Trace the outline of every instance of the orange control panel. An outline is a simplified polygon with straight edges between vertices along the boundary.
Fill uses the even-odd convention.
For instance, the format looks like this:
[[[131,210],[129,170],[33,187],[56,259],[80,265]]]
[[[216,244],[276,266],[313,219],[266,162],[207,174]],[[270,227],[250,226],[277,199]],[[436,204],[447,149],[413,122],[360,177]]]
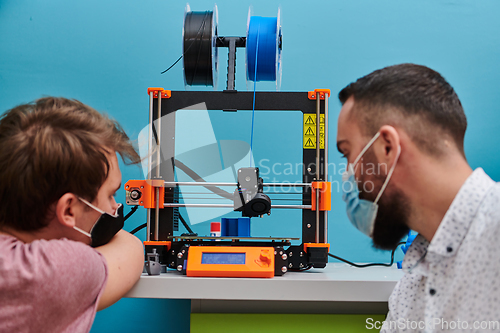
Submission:
[[[270,278],[274,277],[275,264],[273,247],[245,247],[213,246],[191,246],[188,253],[188,257],[186,265],[186,275],[193,277],[236,277],[259,278]]]

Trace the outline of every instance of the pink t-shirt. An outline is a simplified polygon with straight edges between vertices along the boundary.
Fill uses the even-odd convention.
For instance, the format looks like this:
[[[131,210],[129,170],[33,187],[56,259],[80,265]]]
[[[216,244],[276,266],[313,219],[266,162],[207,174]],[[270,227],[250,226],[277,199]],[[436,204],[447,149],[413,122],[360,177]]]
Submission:
[[[39,332],[86,332],[90,331],[95,315],[99,298],[103,291],[107,280],[107,265],[104,257],[91,247],[82,243],[64,239],[46,241],[39,240],[26,244],[10,236],[0,234],[0,332]]]

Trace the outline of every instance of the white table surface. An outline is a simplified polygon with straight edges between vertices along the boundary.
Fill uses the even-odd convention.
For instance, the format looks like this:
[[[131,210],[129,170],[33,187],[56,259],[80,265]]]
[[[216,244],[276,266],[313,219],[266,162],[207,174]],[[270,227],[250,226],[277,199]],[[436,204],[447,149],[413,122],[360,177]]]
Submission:
[[[126,296],[137,298],[189,299],[194,300],[247,300],[300,301],[360,302],[387,302],[390,295],[398,280],[403,276],[403,272],[394,265],[390,267],[379,267],[357,268],[341,263],[329,263],[325,269],[313,269],[303,272],[288,272],[284,276],[267,279],[259,278],[215,278],[187,277],[173,270],[169,271],[158,276],[150,276],[143,274],[138,282]]]

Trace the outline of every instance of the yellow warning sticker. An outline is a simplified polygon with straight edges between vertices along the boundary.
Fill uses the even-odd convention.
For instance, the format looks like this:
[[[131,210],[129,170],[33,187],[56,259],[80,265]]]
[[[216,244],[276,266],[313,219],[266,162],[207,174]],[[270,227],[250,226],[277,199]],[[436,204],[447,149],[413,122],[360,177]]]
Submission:
[[[303,123],[303,149],[316,149],[316,114],[304,114]],[[324,116],[322,113],[320,116],[320,149],[324,149],[324,137],[325,131],[324,120]]]

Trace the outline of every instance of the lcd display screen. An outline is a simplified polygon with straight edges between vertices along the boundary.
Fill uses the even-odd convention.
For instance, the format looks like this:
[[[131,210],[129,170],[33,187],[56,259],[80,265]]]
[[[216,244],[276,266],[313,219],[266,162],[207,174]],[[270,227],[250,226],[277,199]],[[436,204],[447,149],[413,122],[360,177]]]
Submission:
[[[246,253],[205,253],[205,251],[202,255],[202,264],[217,264],[240,265],[244,265],[245,261]]]

